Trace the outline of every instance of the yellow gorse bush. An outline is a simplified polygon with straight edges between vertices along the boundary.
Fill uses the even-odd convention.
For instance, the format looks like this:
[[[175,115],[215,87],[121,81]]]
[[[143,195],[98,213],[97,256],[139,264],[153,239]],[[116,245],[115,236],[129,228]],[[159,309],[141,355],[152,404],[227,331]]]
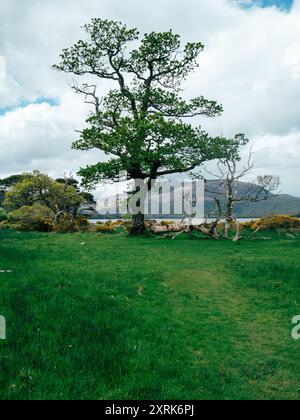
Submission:
[[[170,221],[166,220],[165,221],[161,221],[160,224],[162,226],[166,227],[170,226],[174,224],[174,221],[168,220]]]
[[[272,216],[266,217],[256,221],[250,222],[251,226],[250,227],[254,230],[261,228],[264,229],[281,229],[300,228],[300,218],[295,217],[287,215],[278,215],[276,216]],[[245,224],[243,224],[243,227],[245,227]]]
[[[123,222],[121,221],[117,221],[115,222],[108,222],[104,223],[98,222],[95,226],[94,228],[96,232],[101,233],[115,233],[119,227],[123,226]]]

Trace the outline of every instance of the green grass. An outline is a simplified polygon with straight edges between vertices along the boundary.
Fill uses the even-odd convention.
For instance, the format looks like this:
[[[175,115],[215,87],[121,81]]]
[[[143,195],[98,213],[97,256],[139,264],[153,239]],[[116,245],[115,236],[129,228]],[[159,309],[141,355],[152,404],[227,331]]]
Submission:
[[[300,313],[300,240],[280,237],[269,240],[244,241],[239,244],[191,239],[183,235],[174,241],[162,240],[155,238],[133,238],[123,234],[98,236],[93,234],[66,235],[23,233],[0,231],[0,270],[13,270],[13,273],[0,273],[0,315],[5,315],[7,322],[7,340],[0,342],[0,399],[300,399],[300,343],[291,339],[292,317]]]

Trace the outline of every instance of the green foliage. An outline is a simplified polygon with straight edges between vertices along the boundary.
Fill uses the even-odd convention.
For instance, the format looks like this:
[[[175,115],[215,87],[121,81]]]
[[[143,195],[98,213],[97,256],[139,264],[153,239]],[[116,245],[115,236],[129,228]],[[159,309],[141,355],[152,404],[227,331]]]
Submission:
[[[75,91],[85,95],[95,106],[95,113],[86,120],[89,126],[82,132],[79,140],[74,143],[74,149],[85,150],[97,148],[105,152],[111,158],[107,161],[79,170],[85,186],[90,186],[102,180],[118,181],[119,171],[127,171],[130,178],[148,179],[179,172],[187,172],[207,161],[222,157],[237,156],[239,145],[247,141],[242,134],[230,140],[220,137],[212,138],[200,128],[196,128],[183,120],[198,116],[216,117],[222,113],[222,107],[217,102],[208,100],[201,96],[187,101],[180,96],[181,85],[186,78],[198,65],[198,57],[205,47],[200,43],[189,43],[182,47],[180,37],[172,32],[153,32],[140,38],[137,29],[131,29],[119,22],[97,19],[93,19],[90,24],[84,26],[88,40],[81,40],[71,48],[62,51],[60,64],[53,67],[57,70],[81,76],[93,75],[116,83],[118,90],[113,90],[101,100],[97,95],[95,86],[74,86]],[[138,46],[136,40],[141,40]]]
[[[86,192],[81,193],[82,197],[83,195],[84,201],[85,203],[90,204],[96,204],[96,201],[94,196],[93,195],[93,194]]]
[[[64,213],[59,216],[55,222],[54,227],[54,231],[60,233],[76,233],[81,232],[83,233],[88,232],[93,229],[92,228],[92,227],[85,216],[81,216],[75,217],[73,215],[66,213]]]
[[[89,223],[85,217],[76,217],[77,211],[80,205],[87,199],[92,200],[92,195],[88,195],[86,198],[80,192],[78,181],[71,179],[57,179],[55,182],[49,175],[36,171],[31,174],[24,174],[19,182],[13,183],[9,190],[5,194],[4,206],[9,212],[9,221],[12,227],[18,230],[29,231],[52,232],[52,231],[73,233],[81,231],[85,232],[89,230]]]
[[[91,225],[87,218],[87,217],[81,215],[77,217],[76,218],[76,222],[78,226],[80,232],[87,232],[91,230]]]
[[[24,206],[31,206],[37,204],[48,207],[50,209],[56,214],[63,211],[69,212],[72,211],[76,211],[84,199],[78,191],[78,190],[68,183],[64,184],[55,181],[47,175],[37,171],[36,171],[31,174],[27,174],[23,179],[15,185],[5,194],[4,207],[9,211],[18,209]]]
[[[9,213],[9,221],[15,225],[16,230],[26,231],[51,232],[54,227],[54,214],[52,210],[45,206],[38,204],[31,206],[24,206],[20,208]]]
[[[7,215],[4,209],[0,207],[0,222],[6,221],[7,219]]]
[[[65,213],[61,215],[60,215],[55,224],[54,229],[56,232],[61,233],[76,233],[80,231],[80,229],[75,218],[72,215]]]
[[[79,183],[76,179],[70,178],[59,178],[55,180],[55,181],[61,184],[66,185],[66,184],[70,186],[74,187],[74,189],[78,192],[80,192]]]
[[[1,180],[0,181],[0,189],[2,189],[6,190],[10,188],[15,186],[15,185],[23,180],[28,175],[24,174],[20,174],[22,175],[13,175]]]
[[[68,213],[63,213],[56,217],[52,210],[45,206],[36,204],[32,206],[24,206],[21,208],[10,213],[8,217],[9,224],[4,226],[13,228],[17,230],[24,231],[50,232],[67,233],[88,232],[92,229],[86,217],[83,216],[75,217]]]

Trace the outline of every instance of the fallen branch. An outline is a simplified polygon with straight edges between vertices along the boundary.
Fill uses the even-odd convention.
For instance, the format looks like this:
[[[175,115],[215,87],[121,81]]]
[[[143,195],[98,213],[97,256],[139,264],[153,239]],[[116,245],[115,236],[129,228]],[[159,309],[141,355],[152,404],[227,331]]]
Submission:
[[[197,226],[193,226],[185,224],[175,224],[167,226],[152,226],[150,229],[153,233],[158,234],[166,234],[160,238],[165,239],[169,238],[173,240],[177,238],[180,234],[186,233],[190,234],[194,230],[198,231],[209,238],[214,238],[212,239],[218,240],[222,239],[221,234],[217,231],[217,227],[219,219],[211,224],[208,229],[206,224],[199,225]]]
[[[261,226],[259,227],[249,236],[248,240],[250,240],[260,231],[262,227]]]

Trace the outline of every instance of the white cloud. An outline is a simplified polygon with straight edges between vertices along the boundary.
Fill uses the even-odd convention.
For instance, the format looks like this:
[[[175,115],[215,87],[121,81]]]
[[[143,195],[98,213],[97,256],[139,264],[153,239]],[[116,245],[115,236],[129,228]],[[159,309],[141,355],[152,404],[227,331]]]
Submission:
[[[286,170],[293,171],[299,169],[300,143],[300,131],[280,136],[276,135],[268,134],[258,137],[254,149],[256,156],[256,163],[259,169],[264,169],[269,172],[272,170],[282,171]],[[295,171],[295,177],[297,176]]]
[[[6,62],[4,57],[2,56],[0,56],[0,80],[5,80],[6,78]]]
[[[58,61],[58,56],[62,48],[71,45],[83,35],[80,26],[94,16],[116,19],[140,28],[142,32],[153,30],[167,30],[171,28],[182,34],[185,40],[200,40],[205,43],[206,48],[200,59],[200,67],[187,84],[187,95],[205,94],[209,98],[216,99],[224,105],[224,114],[220,119],[200,121],[213,134],[231,135],[237,132],[244,132],[255,142],[257,151],[257,171],[281,174],[284,191],[300,195],[297,179],[300,175],[300,164],[298,160],[300,149],[300,0],[296,0],[291,12],[287,13],[274,8],[263,8],[243,9],[226,0],[185,0],[154,0],[148,3],[137,0],[66,0],[62,2],[58,0],[29,0],[25,2],[0,0],[0,55],[5,56],[7,67],[7,78],[0,81],[0,108],[18,105],[23,98],[33,100],[39,97],[57,97],[61,104],[53,107],[46,104],[31,105],[0,117],[0,177],[7,174],[33,169],[43,169],[60,176],[64,170],[77,170],[79,166],[96,161],[103,156],[100,152],[83,153],[70,150],[71,141],[76,138],[75,129],[81,128],[88,110],[70,91],[68,84],[70,77],[52,70],[51,65]]]
[[[58,106],[51,106],[45,103],[39,104],[31,104],[24,108],[19,108],[13,112],[9,112],[0,117],[0,166],[2,174],[8,174],[12,172],[11,168],[15,168],[15,171],[30,171],[33,169],[42,169],[50,173],[54,176],[62,175],[66,169],[70,172],[71,171],[75,174],[79,166],[89,163],[91,159],[96,159],[104,157],[99,150],[98,154],[93,152],[80,154],[71,150],[71,146],[72,142],[76,136],[75,130],[82,128],[83,117],[87,109],[77,100],[70,94],[63,98],[62,104]]]

